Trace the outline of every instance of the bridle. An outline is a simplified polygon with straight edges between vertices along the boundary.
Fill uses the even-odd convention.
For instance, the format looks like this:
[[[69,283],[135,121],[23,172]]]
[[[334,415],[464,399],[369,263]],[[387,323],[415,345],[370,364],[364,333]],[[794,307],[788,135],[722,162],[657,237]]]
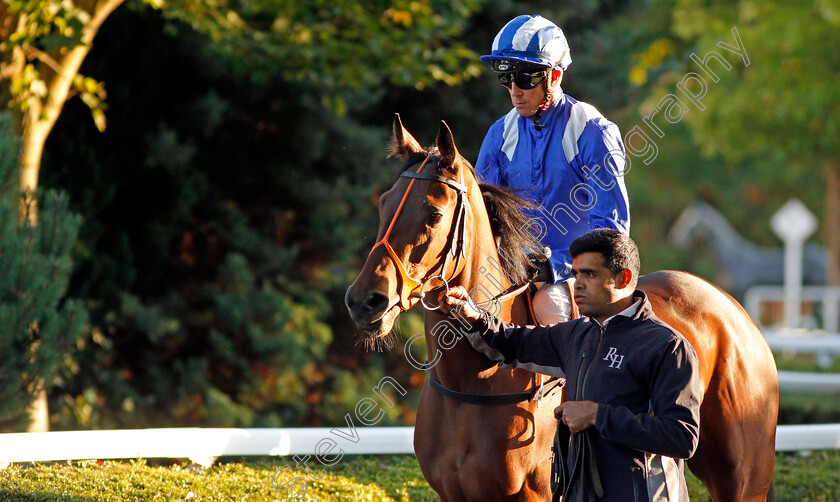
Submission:
[[[450,290],[449,282],[457,273],[462,259],[466,256],[464,241],[466,211],[465,196],[467,188],[463,181],[463,173],[460,182],[440,176],[420,173],[432,155],[427,155],[416,172],[403,171],[401,177],[411,178],[409,185],[383,237],[370,249],[369,256],[380,245],[385,247],[396,266],[401,282],[399,301],[400,308],[404,311],[411,309],[420,301],[427,310],[438,310],[439,306],[429,305],[425,300],[425,285],[435,279],[439,279],[443,283],[447,296]],[[390,244],[389,240],[390,234],[404,206],[408,196],[417,179],[440,182],[456,190],[458,198],[455,209],[456,215],[447,245],[449,249],[443,259],[439,275],[429,277],[422,281],[412,278]],[[514,285],[487,301],[472,304],[477,307],[492,304],[496,304],[522,293],[528,286],[528,282],[518,285]],[[453,256],[456,260],[455,265],[449,278],[444,277],[449,261]]]
[[[399,306],[404,311],[408,310],[421,301],[426,309],[435,310],[440,306],[432,306],[425,302],[424,286],[434,279],[442,280],[448,296],[449,290],[449,282],[457,273],[462,259],[466,256],[464,241],[466,211],[465,196],[467,188],[463,181],[463,173],[460,182],[440,176],[422,173],[421,172],[431,157],[428,153],[416,172],[403,171],[400,177],[412,178],[393,217],[384,235],[371,249],[369,257],[378,246],[383,246],[395,264],[400,277],[401,283],[399,291]],[[438,275],[419,280],[415,279],[409,275],[404,265],[389,242],[391,232],[417,179],[440,182],[456,190],[457,194],[457,201],[452,225],[445,252]],[[450,261],[454,257],[456,261],[448,280],[445,276]]]
[[[431,157],[429,153],[415,172],[403,171],[400,176],[411,180],[384,235],[371,249],[369,257],[378,246],[384,247],[395,264],[401,280],[398,304],[403,311],[409,310],[420,301],[427,310],[436,310],[441,307],[426,304],[424,286],[434,279],[441,279],[446,289],[446,295],[449,295],[449,281],[457,275],[461,262],[466,256],[464,242],[466,211],[465,195],[467,191],[462,172],[460,183],[446,177],[422,173],[421,172]],[[438,275],[419,280],[412,278],[389,242],[389,237],[411,191],[417,179],[440,182],[456,190],[457,200],[453,222]],[[454,391],[446,388],[429,374],[428,379],[432,387],[446,397],[461,402],[482,405],[507,405],[533,401],[540,402],[542,397],[547,395],[563,384],[566,380],[554,378],[548,381],[545,386],[541,375],[538,383],[534,374],[534,387],[529,391],[504,394],[473,394]],[[511,287],[484,304],[503,301],[522,292],[529,284],[525,284]],[[449,279],[444,278],[450,261],[454,257],[456,261]]]

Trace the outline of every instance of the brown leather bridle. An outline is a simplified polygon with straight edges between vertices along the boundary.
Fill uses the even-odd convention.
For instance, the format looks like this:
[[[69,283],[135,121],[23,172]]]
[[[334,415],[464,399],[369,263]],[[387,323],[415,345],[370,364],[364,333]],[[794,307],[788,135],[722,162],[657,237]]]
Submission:
[[[401,172],[401,177],[412,178],[394,215],[384,235],[371,249],[369,256],[378,246],[383,246],[395,264],[400,277],[401,283],[399,291],[399,306],[404,311],[408,310],[421,301],[428,310],[434,310],[440,307],[426,304],[424,286],[434,279],[442,280],[448,295],[449,289],[448,281],[456,275],[462,259],[465,257],[464,239],[466,212],[466,206],[464,197],[467,192],[467,188],[463,181],[463,175],[460,183],[454,180],[440,176],[420,173],[432,156],[428,154],[416,172]],[[440,182],[456,190],[457,194],[457,202],[452,227],[447,245],[448,249],[445,254],[440,267],[440,273],[436,276],[430,276],[420,280],[415,279],[409,275],[404,265],[389,242],[389,237],[411,191],[417,179]],[[448,280],[444,277],[452,256],[457,259]]]
[[[425,300],[424,285],[435,279],[441,279],[446,289],[446,295],[449,294],[449,281],[457,275],[462,258],[466,257],[464,242],[466,211],[465,195],[468,189],[463,182],[463,174],[460,183],[445,177],[421,173],[431,156],[427,155],[416,172],[401,172],[401,177],[412,178],[384,235],[371,249],[369,256],[378,246],[383,246],[396,265],[401,281],[398,304],[403,311],[409,310],[420,301],[427,310],[437,310],[439,306],[431,306]],[[440,182],[456,190],[458,199],[446,251],[438,275],[419,280],[411,278],[389,241],[389,237],[411,191],[417,179]],[[447,389],[429,374],[428,379],[432,387],[446,397],[461,402],[485,405],[505,405],[533,401],[540,402],[541,398],[552,392],[565,381],[561,379],[551,379],[544,387],[542,374],[538,383],[534,375],[534,387],[529,391],[505,394],[477,394],[463,393]],[[528,282],[512,287],[483,304],[503,301],[524,291],[528,287]],[[445,278],[450,259],[454,257],[456,261],[449,278]]]

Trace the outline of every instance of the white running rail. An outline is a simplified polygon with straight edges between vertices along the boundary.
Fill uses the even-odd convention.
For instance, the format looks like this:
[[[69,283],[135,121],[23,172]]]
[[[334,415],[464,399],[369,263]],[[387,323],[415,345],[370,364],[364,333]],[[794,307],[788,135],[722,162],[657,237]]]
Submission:
[[[260,428],[238,429],[182,428],[0,434],[0,465],[16,462],[132,458],[188,458],[208,466],[218,456],[243,456],[262,455],[275,456],[328,454],[335,455],[342,450],[346,454],[413,454],[413,427],[369,427],[356,429],[334,428]],[[784,425],[777,428],[776,451],[840,449],[840,424],[817,425]],[[329,452],[325,446],[317,445],[333,445],[334,449]]]

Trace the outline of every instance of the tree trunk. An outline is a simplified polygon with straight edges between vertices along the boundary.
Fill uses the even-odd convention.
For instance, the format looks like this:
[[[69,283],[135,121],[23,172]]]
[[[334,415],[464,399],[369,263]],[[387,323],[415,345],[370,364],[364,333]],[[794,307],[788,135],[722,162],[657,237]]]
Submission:
[[[46,123],[42,121],[24,126],[23,143],[21,154],[21,170],[20,183],[22,197],[20,215],[21,220],[25,218],[34,224],[37,224],[37,201],[35,197],[35,191],[38,185],[38,178],[43,150],[46,139],[56,120]],[[27,428],[27,432],[49,432],[49,413],[46,383],[39,380],[37,384],[39,389],[29,412],[30,423]],[[33,115],[38,118],[38,113]]]
[[[19,213],[21,220],[27,219],[34,225],[38,222],[37,209],[37,202],[35,198],[35,192],[38,186],[39,173],[44,146],[48,135],[54,124],[55,120],[49,121],[45,120],[30,122],[28,117],[24,120],[23,135],[23,142],[20,159],[21,164],[20,185],[22,197],[22,206]],[[28,115],[37,117],[40,111],[40,107],[34,107]]]
[[[826,247],[826,269],[827,273],[826,284],[830,286],[840,286],[840,164],[829,160],[824,167],[826,179],[826,189],[824,238]]]
[[[61,56],[54,59],[53,65],[42,61],[38,63],[38,69],[47,84],[47,94],[43,101],[34,100],[20,122],[23,141],[21,156],[21,168],[20,185],[23,196],[20,218],[28,218],[33,224],[37,223],[37,202],[35,198],[42,156],[46,140],[61,112],[70,92],[74,77],[78,74],[79,68],[90,50],[94,39],[103,22],[124,0],[81,0],[76,3],[91,15],[90,20],[82,30],[81,44],[61,51]],[[29,432],[49,431],[49,419],[46,386],[40,381],[39,391],[30,412]],[[13,67],[7,66],[9,72]]]
[[[30,422],[27,428],[27,432],[45,432],[49,431],[49,421],[48,402],[46,389],[41,388],[32,404],[29,413]]]

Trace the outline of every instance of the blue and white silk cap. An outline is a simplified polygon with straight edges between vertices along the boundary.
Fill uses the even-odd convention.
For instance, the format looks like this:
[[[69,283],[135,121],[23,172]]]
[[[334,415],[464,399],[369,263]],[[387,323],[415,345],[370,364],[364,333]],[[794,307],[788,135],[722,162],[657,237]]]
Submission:
[[[565,70],[571,62],[570,51],[567,41],[561,29],[550,21],[538,15],[521,15],[508,22],[499,32],[494,39],[490,55],[481,56],[480,60],[490,66],[494,71],[506,73],[510,72],[527,71],[524,67],[535,65],[542,67]]]

